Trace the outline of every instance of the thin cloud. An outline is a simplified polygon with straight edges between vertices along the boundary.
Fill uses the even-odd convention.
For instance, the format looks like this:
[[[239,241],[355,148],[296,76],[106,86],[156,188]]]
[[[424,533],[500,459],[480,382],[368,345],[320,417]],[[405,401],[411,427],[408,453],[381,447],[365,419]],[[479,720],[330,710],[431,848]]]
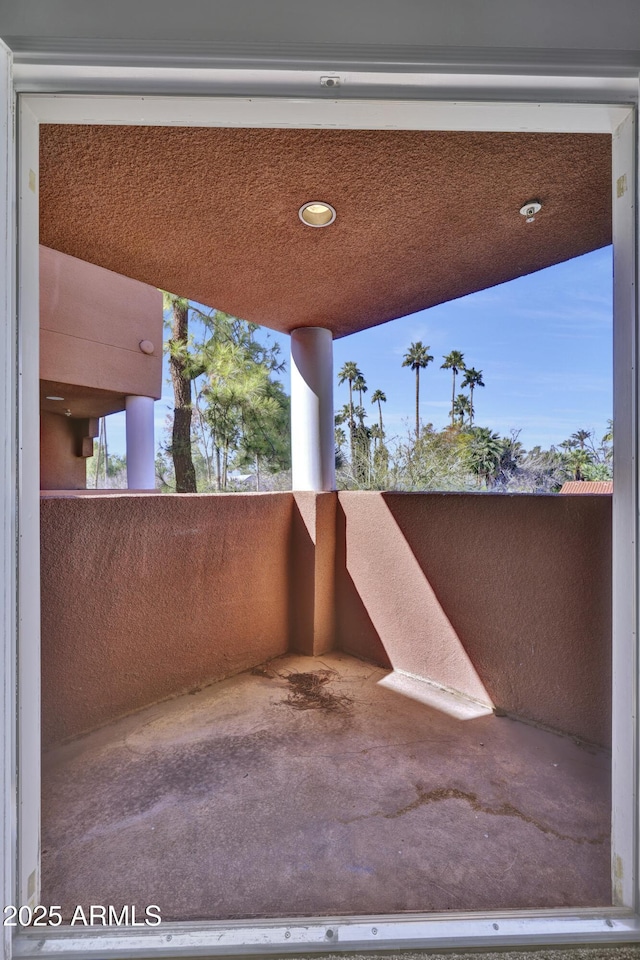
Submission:
[[[587,373],[566,371],[555,371],[532,373],[527,373],[526,369],[522,370],[515,369],[507,373],[492,372],[493,381],[525,383],[530,387],[537,386],[552,390],[558,390],[564,392],[612,392],[612,377],[595,377]]]
[[[560,321],[565,324],[571,324],[576,327],[582,328],[585,324],[595,324],[610,327],[613,321],[611,310],[601,309],[587,309],[568,307],[559,310],[556,306],[547,308],[541,307],[534,308],[518,307],[514,309],[515,316],[522,319],[541,321]]]

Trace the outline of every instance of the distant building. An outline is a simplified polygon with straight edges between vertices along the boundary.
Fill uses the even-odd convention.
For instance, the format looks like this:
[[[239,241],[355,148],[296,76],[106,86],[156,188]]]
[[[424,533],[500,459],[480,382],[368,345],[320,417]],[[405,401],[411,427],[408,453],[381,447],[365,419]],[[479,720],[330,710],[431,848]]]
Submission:
[[[613,492],[613,481],[570,481],[563,484],[560,494],[606,494],[611,495]]]
[[[128,487],[154,488],[153,404],[162,394],[162,293],[154,287],[52,249],[40,245],[40,354],[41,490],[86,488],[86,458],[93,456],[93,438],[98,434],[98,419],[126,409]]]

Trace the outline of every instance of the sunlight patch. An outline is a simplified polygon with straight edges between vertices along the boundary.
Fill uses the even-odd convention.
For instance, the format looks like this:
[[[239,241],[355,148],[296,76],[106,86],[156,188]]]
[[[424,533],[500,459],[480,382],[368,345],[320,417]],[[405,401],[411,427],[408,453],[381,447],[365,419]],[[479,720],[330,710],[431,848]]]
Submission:
[[[378,684],[394,692],[407,697],[459,720],[470,720],[493,714],[492,706],[467,698],[461,694],[452,692],[421,678],[416,677],[399,670],[395,670],[381,679]]]

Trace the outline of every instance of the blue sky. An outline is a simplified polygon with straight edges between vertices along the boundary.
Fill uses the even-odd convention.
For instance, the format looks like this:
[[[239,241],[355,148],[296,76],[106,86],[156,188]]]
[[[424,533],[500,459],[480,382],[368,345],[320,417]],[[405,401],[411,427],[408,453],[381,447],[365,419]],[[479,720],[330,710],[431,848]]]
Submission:
[[[334,370],[336,374],[347,360],[357,362],[369,387],[364,399],[371,423],[377,419],[377,410],[370,403],[370,395],[379,388],[388,396],[382,412],[389,439],[406,437],[414,418],[415,374],[402,366],[402,358],[412,341],[422,340],[436,359],[421,375],[421,419],[438,427],[445,427],[450,407],[451,372],[439,369],[444,355],[455,349],[462,351],[467,364],[483,371],[486,387],[475,391],[476,423],[507,436],[511,430],[521,430],[519,438],[525,447],[557,445],[579,428],[593,429],[599,437],[607,430],[607,419],[612,416],[612,247],[607,247],[575,259],[489,289],[335,341],[334,346]],[[165,441],[165,421],[174,404],[166,370],[162,398],[156,405],[156,443]],[[124,453],[124,413],[108,418],[108,440],[111,453]],[[336,375],[334,399],[336,410],[348,401],[348,386],[338,387]],[[288,360],[289,337],[264,331],[282,345],[282,356]],[[289,376],[288,369],[282,378],[288,391]]]

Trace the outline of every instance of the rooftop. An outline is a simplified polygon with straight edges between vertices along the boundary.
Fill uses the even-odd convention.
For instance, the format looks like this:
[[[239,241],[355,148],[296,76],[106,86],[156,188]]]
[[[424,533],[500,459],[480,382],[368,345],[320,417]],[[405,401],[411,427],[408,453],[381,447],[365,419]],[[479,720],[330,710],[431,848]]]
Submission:
[[[613,494],[613,481],[569,481],[564,483],[559,492],[562,494]]]

